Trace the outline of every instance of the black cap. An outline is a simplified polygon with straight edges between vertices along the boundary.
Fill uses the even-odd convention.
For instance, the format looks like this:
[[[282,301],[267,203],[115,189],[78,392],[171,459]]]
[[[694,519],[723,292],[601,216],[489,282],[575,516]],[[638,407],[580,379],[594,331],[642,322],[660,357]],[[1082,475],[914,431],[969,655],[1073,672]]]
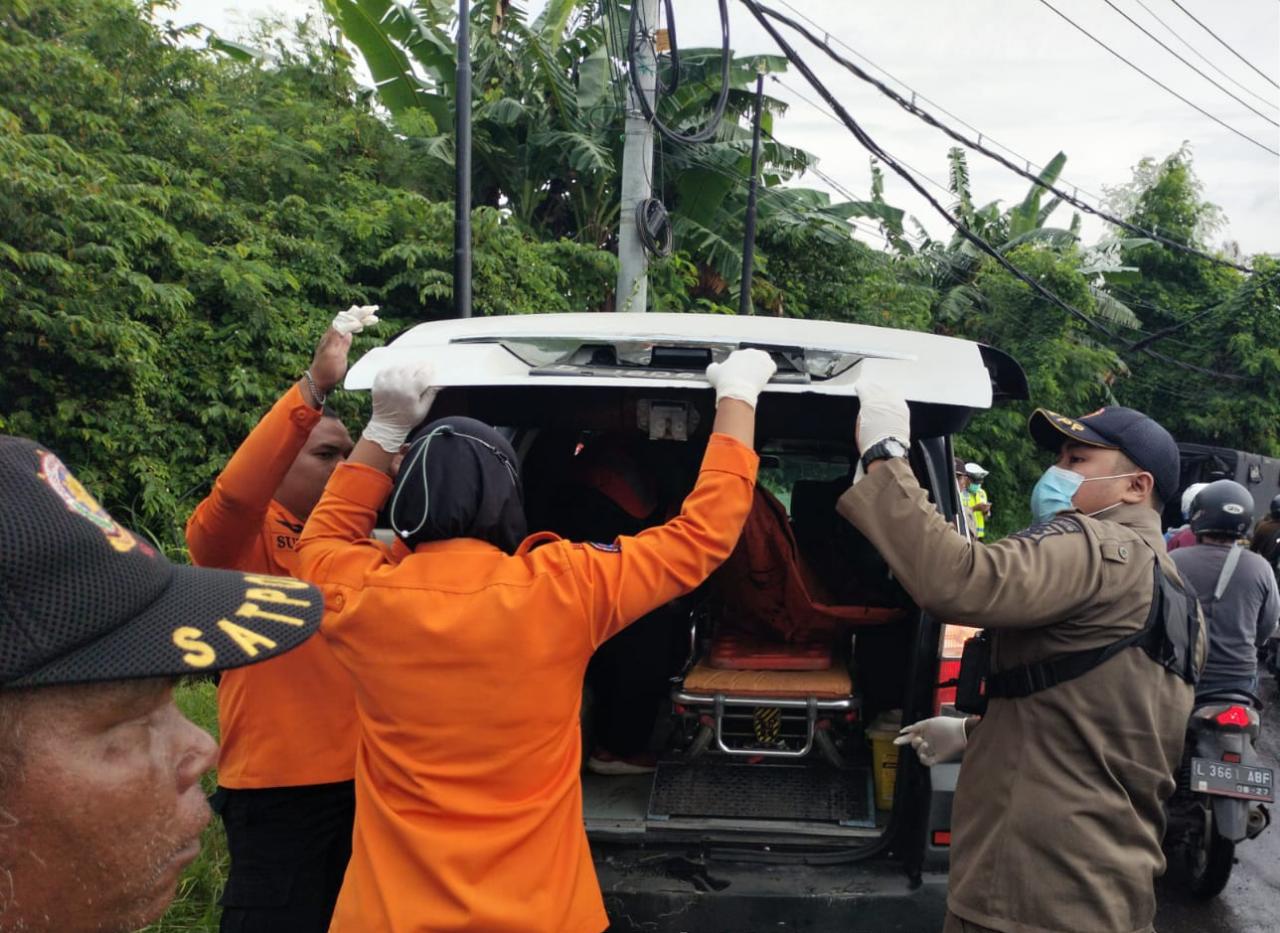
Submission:
[[[174,565],[144,540],[117,523],[54,454],[29,439],[0,435],[0,688],[175,676],[216,671],[265,660],[299,645],[315,632],[324,609],[318,589],[295,579]]]
[[[1065,441],[1121,451],[1141,469],[1152,474],[1155,480],[1156,494],[1162,502],[1170,500],[1179,491],[1180,461],[1178,447],[1172,436],[1158,423],[1141,412],[1123,406],[1109,406],[1079,418],[1072,418],[1044,409],[1037,409],[1030,418],[1028,427],[1033,439],[1042,448],[1057,453]]]

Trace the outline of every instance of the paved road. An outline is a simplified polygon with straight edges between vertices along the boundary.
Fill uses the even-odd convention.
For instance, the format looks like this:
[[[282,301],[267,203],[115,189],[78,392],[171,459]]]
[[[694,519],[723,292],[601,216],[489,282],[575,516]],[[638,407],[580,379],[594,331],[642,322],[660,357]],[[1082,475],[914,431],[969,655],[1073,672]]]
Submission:
[[[1207,903],[1197,901],[1178,888],[1175,874],[1162,881],[1157,887],[1160,903],[1155,926],[1159,933],[1273,933],[1280,930],[1280,810],[1273,808],[1274,824],[1255,840],[1241,843],[1237,850],[1238,860],[1227,887],[1219,897]],[[1280,768],[1280,697],[1274,677],[1264,673],[1261,691],[1266,706],[1259,746],[1264,762],[1274,768]]]

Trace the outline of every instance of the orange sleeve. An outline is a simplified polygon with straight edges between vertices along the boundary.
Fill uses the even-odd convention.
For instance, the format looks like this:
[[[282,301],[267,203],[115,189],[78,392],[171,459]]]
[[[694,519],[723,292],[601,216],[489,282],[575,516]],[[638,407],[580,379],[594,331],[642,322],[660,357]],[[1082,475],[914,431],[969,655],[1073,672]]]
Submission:
[[[594,648],[655,608],[696,588],[729,556],[738,540],[752,504],[758,458],[751,449],[725,434],[711,435],[697,481],[677,518],[632,537],[621,537],[611,546],[565,544],[572,573],[579,583],[590,622],[590,637]]]
[[[337,467],[327,483],[323,494],[307,521],[297,544],[298,563],[296,573],[297,577],[319,585],[334,584],[361,587],[366,574],[385,564],[394,562],[387,548],[370,537],[376,522],[377,514],[393,485],[387,474],[363,464],[343,463]]]
[[[202,566],[234,568],[260,534],[273,495],[322,416],[322,412],[306,404],[296,383],[271,408],[236,451],[216,480],[212,491],[195,509],[186,526],[186,537],[192,562]]]

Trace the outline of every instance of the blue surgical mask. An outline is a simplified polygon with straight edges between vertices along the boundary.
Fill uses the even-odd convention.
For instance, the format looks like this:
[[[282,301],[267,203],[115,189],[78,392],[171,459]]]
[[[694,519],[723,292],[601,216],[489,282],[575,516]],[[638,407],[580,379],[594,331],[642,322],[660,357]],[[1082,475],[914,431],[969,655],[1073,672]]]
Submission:
[[[1086,478],[1076,472],[1053,465],[1048,468],[1034,487],[1031,496],[1031,506],[1033,521],[1037,523],[1047,521],[1057,514],[1074,508],[1073,497],[1084,482],[1118,479],[1136,475],[1142,471]],[[1093,518],[1124,503],[1116,502],[1109,506],[1088,514]]]
[[[1073,497],[1085,479],[1081,474],[1054,465],[1048,467],[1033,489],[1030,501],[1033,522],[1038,523],[1047,521],[1059,513],[1073,508]]]

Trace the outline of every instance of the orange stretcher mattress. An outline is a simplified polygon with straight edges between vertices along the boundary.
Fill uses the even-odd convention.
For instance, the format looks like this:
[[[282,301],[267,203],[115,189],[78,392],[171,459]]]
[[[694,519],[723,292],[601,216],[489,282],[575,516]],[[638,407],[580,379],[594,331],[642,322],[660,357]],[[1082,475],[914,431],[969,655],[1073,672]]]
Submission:
[[[716,669],[814,671],[827,670],[833,666],[833,651],[832,640],[780,643],[727,632],[715,638],[709,652],[710,665]]]
[[[700,694],[720,694],[751,697],[803,699],[812,696],[821,699],[848,698],[852,693],[852,680],[846,668],[838,667],[815,671],[778,670],[762,671],[717,669],[701,661],[685,676],[683,688],[686,692]]]

